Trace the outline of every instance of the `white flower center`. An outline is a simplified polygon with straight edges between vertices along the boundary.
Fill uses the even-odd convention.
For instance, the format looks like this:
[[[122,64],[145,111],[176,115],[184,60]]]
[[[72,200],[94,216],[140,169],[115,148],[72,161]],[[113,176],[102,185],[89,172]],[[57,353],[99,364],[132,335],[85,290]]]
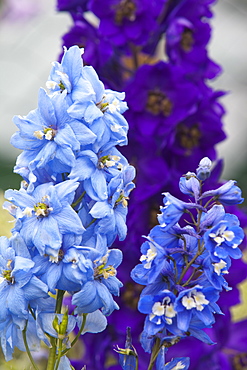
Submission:
[[[221,273],[226,274],[230,273],[226,270],[222,270],[227,266],[227,263],[221,259],[220,262],[217,263],[213,263],[214,270],[217,274],[219,277]]]
[[[154,245],[151,243],[149,243],[150,248],[147,250],[147,254],[140,257],[140,260],[141,262],[146,261],[147,263],[143,265],[145,269],[150,269],[151,267],[152,262],[157,255],[156,249]]]
[[[225,242],[226,241],[231,241],[234,239],[235,235],[233,232],[234,231],[226,230],[226,225],[222,225],[224,226],[221,226],[217,232],[218,233],[210,233],[209,236],[210,237],[216,242],[217,246],[218,246]]]
[[[165,320],[167,324],[171,325],[172,323],[172,318],[176,316],[176,312],[173,307],[173,305],[169,297],[165,297],[162,302],[155,302],[152,308],[152,312],[149,316],[152,321],[156,316],[161,317],[161,316],[165,316]],[[157,324],[160,324],[161,322],[160,318],[157,322]]]
[[[209,301],[207,300],[202,292],[199,292],[195,290],[193,290],[188,296],[184,296],[182,299],[182,303],[184,307],[188,310],[195,308],[199,311],[202,311],[204,308],[203,304],[204,305],[208,305],[209,303]]]

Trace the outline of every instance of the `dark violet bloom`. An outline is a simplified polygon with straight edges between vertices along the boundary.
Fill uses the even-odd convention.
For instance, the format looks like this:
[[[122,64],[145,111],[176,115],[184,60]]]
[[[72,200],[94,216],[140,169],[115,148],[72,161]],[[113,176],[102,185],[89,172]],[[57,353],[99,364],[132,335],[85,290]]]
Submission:
[[[195,112],[198,99],[198,88],[193,84],[185,80],[181,74],[181,70],[165,62],[160,62],[154,65],[144,65],[139,68],[133,78],[126,87],[126,98],[130,111],[125,113],[130,125],[132,132],[130,138],[134,138],[138,142],[142,142],[150,137],[157,137],[156,146],[163,148],[169,140],[169,134],[173,131],[177,124],[183,120],[191,114]]]
[[[201,321],[203,322],[206,327],[214,323],[215,319],[213,315],[215,313],[221,313],[220,309],[215,302],[219,299],[219,292],[212,287],[208,287],[204,288],[198,285],[197,286],[181,291],[176,299],[174,307],[175,311],[177,311],[177,325],[179,329],[186,332],[189,328],[192,317],[195,316]]]
[[[244,237],[243,229],[239,225],[239,221],[237,216],[230,214],[226,214],[223,220],[222,220],[213,227],[206,232],[204,236],[205,246],[206,249],[209,250],[212,256],[216,256],[224,260],[229,256],[235,259],[241,258],[242,253],[239,247]]]
[[[85,11],[87,10],[87,6],[88,0],[57,0],[57,2],[56,6],[58,11],[76,11],[77,9]]]
[[[22,188],[19,191],[10,189],[6,191],[5,196],[12,203],[6,202],[5,206],[17,220],[14,230],[18,230],[30,249],[35,246],[41,255],[47,254],[52,259],[57,259],[62,242],[62,235],[69,234],[81,235],[84,231],[80,218],[70,205],[73,201],[78,184],[71,180],[54,185],[51,183],[47,183],[37,186],[31,194]]]
[[[118,77],[114,75],[114,81],[112,81],[112,76],[111,69],[115,67],[115,69],[118,62],[119,62],[118,57],[113,51],[112,45],[105,39],[99,36],[98,28],[92,25],[85,19],[81,13],[73,13],[74,23],[71,27],[69,31],[62,37],[64,46],[65,45],[68,49],[74,45],[78,45],[79,47],[84,49],[83,59],[86,65],[92,65],[97,71],[100,74],[103,81],[106,82],[107,86],[114,89],[121,90],[121,88],[115,88],[122,85]],[[100,73],[102,68],[104,72],[103,76],[101,73]],[[62,54],[59,59],[61,59],[63,55],[63,52]],[[109,78],[106,77],[109,75]]]
[[[108,40],[112,45],[119,47],[127,47],[127,51],[129,49],[128,45],[132,43],[136,45],[142,45],[149,39],[151,32],[155,31],[158,25],[157,25],[156,20],[159,14],[166,2],[166,0],[157,1],[141,0],[109,0],[106,5],[101,2],[101,0],[90,0],[89,7],[100,20],[99,29],[100,34]]]
[[[206,197],[213,197],[224,205],[233,205],[242,203],[244,200],[244,198],[242,198],[242,193],[240,188],[236,185],[236,181],[232,180],[230,180],[218,188],[214,190],[204,192],[201,197],[201,199],[205,198]]]
[[[25,326],[25,323],[28,318],[28,305],[38,305],[39,300],[42,298],[48,298],[48,286],[35,276],[33,271],[34,263],[31,259],[29,252],[23,240],[17,232],[13,237],[8,240],[6,237],[0,237],[0,303],[1,307],[0,314],[0,327],[4,322],[7,326],[7,320],[11,319],[14,324],[15,324],[23,330]]]
[[[218,100],[224,94],[221,92],[216,92],[203,84],[199,84],[200,95],[197,96],[198,101],[198,105],[196,109],[192,114],[188,113],[184,119],[177,121],[171,133],[168,138],[166,145],[162,154],[166,159],[171,175],[174,180],[170,185],[170,188],[174,188],[178,178],[183,174],[197,168],[200,160],[205,157],[209,157],[212,161],[216,159],[215,145],[225,139],[226,135],[223,130],[222,116],[225,112]]]
[[[182,67],[187,78],[198,81],[202,78],[214,78],[221,70],[220,66],[211,60],[208,56],[207,48],[206,47],[209,41],[211,34],[211,29],[208,23],[205,22],[205,19],[202,20],[191,17],[189,13],[187,13],[188,17],[184,16],[183,12],[180,10],[176,16],[175,15],[169,20],[166,33],[166,52],[171,62],[176,65]]]
[[[122,284],[116,277],[116,269],[120,264],[122,260],[122,252],[117,249],[111,249],[104,255],[100,255],[95,261],[95,250],[90,250],[90,247],[84,257],[93,261],[94,269],[94,275],[83,285],[81,289],[73,295],[72,304],[77,306],[76,313],[91,313],[101,308],[103,314],[107,316],[111,314],[112,311],[119,308],[115,301],[113,300],[112,295],[119,295],[119,290]]]

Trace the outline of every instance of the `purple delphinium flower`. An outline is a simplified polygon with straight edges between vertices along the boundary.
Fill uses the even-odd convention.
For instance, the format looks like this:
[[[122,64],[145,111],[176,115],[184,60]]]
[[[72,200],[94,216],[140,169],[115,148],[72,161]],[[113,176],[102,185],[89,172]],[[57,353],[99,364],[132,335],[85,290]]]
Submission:
[[[147,42],[147,41],[150,36],[150,31],[153,32],[157,26],[156,19],[167,0],[163,0],[159,2],[144,0],[122,0],[109,0],[106,7],[100,0],[90,0],[89,7],[92,12],[100,19],[99,30],[100,34],[107,38],[110,43],[119,47],[125,47],[129,50],[129,44],[132,43],[136,45],[142,45]]]
[[[169,16],[167,21],[166,40],[166,51],[171,62],[174,64],[182,67],[187,78],[200,81],[202,77],[207,78],[214,78],[222,69],[208,57],[207,49],[207,45],[210,38],[211,29],[209,24],[205,22],[205,14],[196,14],[199,9],[191,0],[186,1],[180,2],[181,5],[174,9]],[[188,13],[188,7],[190,10]]]
[[[71,12],[79,10],[81,11],[85,11],[87,10],[87,6],[88,0],[57,0],[57,4],[56,4],[58,12],[59,11],[69,11]]]
[[[185,80],[181,75],[181,70],[176,68],[165,62],[160,62],[154,65],[145,65],[139,68],[134,77],[126,87],[126,98],[130,110],[125,114],[128,120],[132,131],[130,137],[135,139],[138,142],[143,142],[148,136],[157,137],[159,148],[163,148],[167,143],[169,135],[177,124],[191,114],[195,112],[199,92],[196,86]]]

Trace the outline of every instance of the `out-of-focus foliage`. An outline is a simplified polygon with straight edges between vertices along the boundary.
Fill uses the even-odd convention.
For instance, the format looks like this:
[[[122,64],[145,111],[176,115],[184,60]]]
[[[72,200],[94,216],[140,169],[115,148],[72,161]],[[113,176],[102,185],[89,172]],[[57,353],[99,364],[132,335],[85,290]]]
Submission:
[[[14,219],[9,213],[7,210],[2,209],[2,205],[4,201],[4,194],[2,190],[0,188],[0,206],[1,204],[0,211],[0,235],[10,237],[11,235],[11,230],[13,226],[13,223]]]

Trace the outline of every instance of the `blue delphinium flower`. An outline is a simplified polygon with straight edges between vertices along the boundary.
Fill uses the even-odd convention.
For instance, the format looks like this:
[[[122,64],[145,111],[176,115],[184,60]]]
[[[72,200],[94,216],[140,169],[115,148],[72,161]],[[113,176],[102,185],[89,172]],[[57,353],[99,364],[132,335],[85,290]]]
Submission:
[[[38,186],[30,193],[23,189],[18,190],[7,190],[5,196],[11,203],[5,203],[5,207],[10,209],[17,220],[14,230],[19,231],[30,249],[35,246],[41,255],[47,254],[53,258],[57,259],[59,250],[62,245],[62,234],[71,234],[80,235],[84,232],[84,228],[81,223],[80,218],[70,205],[73,201],[76,188],[78,187],[78,183],[70,180],[55,185],[51,183],[46,183]]]
[[[224,184],[217,189],[209,191],[207,191],[202,194],[201,199],[205,198],[206,197],[213,197],[224,205],[226,205],[241,204],[244,200],[241,195],[241,191],[239,187],[236,185],[236,181],[232,180],[230,180]]]
[[[116,269],[122,261],[122,254],[120,250],[114,249],[108,250],[106,255],[99,254],[97,259],[95,259],[95,250],[88,249],[85,254],[87,259],[93,260],[94,274],[82,287],[80,291],[76,292],[73,296],[72,303],[77,306],[76,313],[91,313],[101,308],[104,315],[110,315],[114,309],[119,309],[117,303],[113,301],[112,295],[119,295],[119,288],[123,285],[116,277]]]
[[[85,125],[77,120],[70,117],[67,112],[69,106],[65,98],[65,93],[49,97],[44,89],[40,89],[38,107],[36,110],[32,111],[25,117],[15,116],[13,121],[20,130],[12,136],[11,141],[12,145],[23,150],[19,157],[17,166],[15,170],[22,175],[26,174],[21,169],[28,163],[29,171],[33,172],[37,169],[45,168],[49,167],[50,172],[55,178],[58,173],[70,172],[75,163],[76,154],[80,149],[81,145],[87,145],[96,141],[96,135]]]
[[[130,191],[134,188],[134,184],[132,181],[135,175],[135,171],[133,166],[127,165],[118,175],[111,179],[107,187],[108,196],[106,200],[102,201],[97,201],[92,207],[90,211],[90,215],[96,219],[100,219],[98,224],[100,233],[105,234],[107,233],[112,234],[112,237],[114,240],[117,234],[122,241],[125,237],[127,232],[126,221],[128,198]]]
[[[0,325],[10,319],[23,330],[27,319],[28,319],[28,306],[33,304],[40,299],[49,297],[47,285],[36,277],[33,270],[34,264],[31,258],[31,256],[23,240],[20,235],[17,233],[9,239],[5,237],[0,237],[0,296],[1,300],[0,321]]]
[[[189,326],[191,320],[194,315],[200,320],[207,326],[211,325],[215,321],[213,313],[221,313],[220,309],[215,302],[219,299],[219,292],[213,287],[204,287],[197,285],[195,287],[181,291],[176,299],[175,308],[178,314],[177,318],[177,322],[178,328],[186,332],[188,330]]]
[[[91,198],[98,201],[100,200],[104,200],[108,198],[107,187],[108,182],[114,177],[118,175],[128,164],[127,161],[115,147],[107,150],[99,150],[98,154],[90,150],[85,150],[80,152],[77,156],[76,162],[69,176],[70,179],[75,179],[80,181],[84,181],[83,185],[86,192]]]
[[[242,252],[238,247],[244,238],[244,234],[243,230],[239,225],[239,221],[236,215],[226,214],[224,218],[216,225],[207,231],[204,236],[205,240],[205,246],[213,255],[223,259],[227,258],[229,256],[237,259],[242,256]]]
[[[161,215],[157,215],[160,224],[152,229],[141,248],[142,255],[140,259],[141,263],[132,270],[131,277],[138,283],[145,285],[140,297],[138,308],[140,312],[147,314],[141,338],[141,344],[146,352],[152,352],[152,356],[158,356],[158,369],[175,368],[180,362],[172,362],[167,364],[160,358],[163,344],[166,348],[187,336],[193,336],[203,342],[213,344],[211,340],[202,329],[209,328],[215,323],[215,314],[223,314],[217,302],[223,289],[228,291],[231,289],[224,277],[229,271],[231,264],[231,258],[240,258],[242,254],[239,246],[243,239],[244,233],[236,216],[225,212],[222,204],[214,204],[215,194],[220,194],[221,188],[204,193],[213,197],[207,201],[202,194],[203,179],[206,180],[210,174],[211,161],[205,157],[200,163],[196,173],[189,172],[180,179],[179,185],[182,193],[194,198],[195,202],[185,203],[165,192],[164,201],[165,207],[161,207]],[[190,218],[185,220],[190,224],[182,228],[179,223],[183,213],[187,213]],[[236,196],[231,198],[233,203],[238,204],[241,197],[241,192],[239,187]],[[188,366],[182,363],[178,366]],[[221,199],[217,198],[218,203]]]
[[[127,141],[127,137],[128,123],[122,115],[127,109],[127,105],[123,100],[126,94],[113,91],[109,89],[105,89],[103,84],[99,79],[97,74],[92,66],[83,66],[79,47],[75,46],[68,50],[66,49],[61,63],[55,62],[48,80],[47,85],[51,92],[52,97],[62,93],[66,94],[66,98],[68,101],[67,111],[70,116],[87,124],[96,136],[95,150],[97,151],[100,147],[105,146],[105,149],[117,145],[126,145]]]

